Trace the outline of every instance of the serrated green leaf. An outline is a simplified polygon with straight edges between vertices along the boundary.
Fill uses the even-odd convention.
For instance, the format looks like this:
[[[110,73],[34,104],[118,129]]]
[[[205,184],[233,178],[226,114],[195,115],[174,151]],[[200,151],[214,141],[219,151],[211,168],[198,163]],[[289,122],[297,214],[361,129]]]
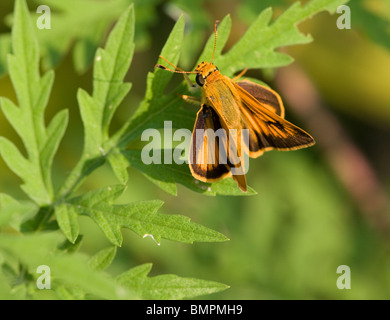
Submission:
[[[111,24],[126,8],[131,2],[127,0],[96,1],[88,0],[71,0],[61,4],[57,1],[50,0],[44,3],[52,9],[51,15],[52,25],[55,21],[55,27],[50,30],[52,32],[44,32],[48,30],[38,30],[36,31],[43,53],[45,68],[52,68],[62,60],[69,47],[75,42],[73,53],[74,64],[77,71],[81,73],[86,71],[92,62],[97,48]],[[77,7],[77,11],[73,9]]]
[[[12,126],[21,138],[24,143],[25,144],[29,143],[29,141],[27,140],[23,140],[23,139],[27,138],[23,134],[23,130],[24,116],[23,118],[21,109],[16,106],[12,101],[7,98],[3,97],[0,98],[0,103],[1,109],[8,121]]]
[[[84,127],[84,148],[83,152],[87,155],[87,158],[91,158],[98,154],[102,144],[103,139],[102,137],[101,126],[100,128],[102,114],[98,104],[94,100],[85,90],[79,89],[77,94],[77,98]]]
[[[121,152],[117,149],[112,151],[111,151],[109,155],[108,156],[108,161],[114,173],[117,178],[121,183],[126,184],[128,180],[128,173],[127,169],[128,165],[129,165],[127,160]]]
[[[158,244],[160,244],[161,238],[191,244],[194,242],[214,242],[227,241],[229,239],[220,233],[195,223],[190,222],[190,218],[180,215],[169,215],[156,213],[151,217],[146,219],[140,214],[134,214],[131,219],[139,222],[139,225],[132,223],[132,226],[127,226],[143,238],[150,237]]]
[[[11,254],[26,266],[30,274],[38,277],[37,271],[37,266],[45,265],[50,268],[51,275],[55,275],[55,279],[67,288],[79,288],[80,292],[89,293],[101,298],[108,299],[125,299],[134,298],[131,288],[122,288],[114,281],[102,273],[87,267],[88,261],[86,256],[76,253],[65,255],[56,249],[61,240],[61,238],[58,233],[46,233],[47,234],[12,235],[0,234],[0,251],[4,250]],[[37,291],[36,285],[34,284],[33,290]]]
[[[100,251],[92,257],[89,261],[89,267],[94,270],[101,271],[106,269],[112,262],[115,257],[117,248],[116,246],[112,246],[112,247],[107,248]]]
[[[122,82],[125,76],[132,60],[134,49],[134,12],[133,5],[130,5],[121,16],[109,36],[105,48],[98,50],[95,56],[94,71],[93,92],[92,96],[82,89],[78,90],[78,100],[84,127],[84,146],[83,153],[78,163],[69,175],[67,180],[63,185],[59,192],[59,197],[64,196],[75,190],[90,172],[105,162],[106,158],[111,152],[115,155],[115,145],[109,142],[110,140],[108,136],[109,126],[113,115],[120,103],[131,88],[131,84]],[[113,154],[110,158],[110,163],[119,179],[123,184],[127,179],[127,164],[118,157]],[[114,232],[117,236],[119,232]]]
[[[6,194],[0,194],[0,226],[10,225],[18,231],[21,223],[25,220],[35,215],[39,208],[32,202],[28,201],[18,201]]]
[[[117,282],[126,288],[131,288],[140,298],[147,299],[176,299],[191,298],[226,290],[229,286],[217,282],[190,278],[184,278],[171,274],[152,277],[147,276],[151,269],[152,265],[150,264],[143,264],[127,271],[117,277]]]
[[[311,17],[318,12],[326,10],[331,12],[335,12],[338,6],[348,2],[348,0],[312,0],[302,7],[300,3],[296,2],[280,16],[277,20],[270,24],[272,13],[272,8],[265,9],[252,24],[242,38],[225,54],[216,58],[215,63],[224,75],[231,76],[236,72],[245,68],[272,68],[286,65],[292,62],[292,58],[284,54],[274,51],[278,48],[291,45],[308,43],[312,40],[311,36],[304,35],[298,30],[297,25],[303,21]]]
[[[121,16],[112,32],[111,32],[106,44],[105,50],[98,50],[95,60],[94,71],[94,84],[93,95],[96,101],[98,101],[103,109],[102,129],[106,138],[108,137],[108,130],[111,119],[119,104],[123,99],[125,95],[129,92],[131,85],[127,83],[123,83],[123,79],[127,72],[133,57],[134,49],[134,10],[132,5]]]
[[[12,42],[13,54],[8,56],[8,64],[10,76],[18,99],[19,108],[8,99],[2,98],[0,102],[3,112],[22,140],[27,153],[27,158],[23,157],[17,148],[8,140],[1,138],[0,147],[0,152],[10,169],[23,180],[22,190],[39,205],[46,205],[51,202],[53,195],[51,176],[52,160],[65,131],[67,124],[67,111],[61,111],[53,119],[49,127],[45,128],[44,112],[48,101],[54,78],[54,74],[51,70],[41,77],[39,73],[39,54],[37,42],[34,34],[33,27],[26,4],[24,0],[16,0],[15,5],[14,23],[12,31]]]
[[[121,205],[111,204],[115,199],[121,195],[124,190],[124,186],[112,186],[108,188],[104,188],[89,192],[79,197],[70,200],[65,204],[80,215],[88,215],[95,221],[106,236],[114,245],[120,246],[122,242],[121,228],[127,228],[133,231],[143,238],[150,237],[159,245],[162,238],[186,243],[201,242],[206,242],[225,241],[229,239],[217,232],[192,222],[186,217],[178,215],[166,215],[157,213],[158,209],[162,206],[162,202],[158,200],[146,201],[139,201]]]
[[[79,234],[79,230],[78,217],[76,212],[73,207],[64,205],[66,204],[61,204],[55,207],[55,214],[58,224],[62,231],[70,242],[74,244]]]
[[[50,190],[52,193],[51,186],[51,172],[50,168],[52,167],[54,156],[58,149],[60,143],[65,133],[68,123],[68,110],[62,110],[55,115],[47,128],[47,138],[44,144],[41,148],[40,156],[41,160],[41,167],[47,169],[42,171],[42,173],[45,184]]]
[[[16,174],[21,177],[25,177],[29,176],[30,172],[34,170],[32,165],[20,152],[13,143],[4,137],[0,137],[0,153],[10,169]],[[31,176],[34,177],[34,175]]]
[[[51,8],[51,30],[34,28],[40,46],[44,69],[49,69],[54,67],[60,63],[69,51],[73,49],[73,60],[76,71],[83,74],[90,66],[93,61],[96,50],[104,38],[111,25],[126,9],[131,3],[135,4],[137,12],[136,31],[136,40],[138,49],[146,49],[149,44],[149,40],[150,36],[147,30],[152,23],[156,20],[156,8],[161,0],[154,0],[146,2],[142,0],[112,0],[108,1],[88,0],[72,0],[61,3],[55,0],[47,0],[44,4]],[[6,55],[11,52],[9,34],[0,35],[0,76],[7,71],[6,64]],[[31,13],[33,19],[40,17],[34,9]],[[32,9],[43,3],[41,1],[35,0]]]
[[[138,137],[143,130],[149,126],[150,121],[157,115],[161,113],[171,105],[172,103],[181,101],[178,98],[173,100],[165,95],[164,96],[164,91],[173,74],[160,69],[156,68],[153,73],[149,73],[147,77],[147,88],[145,97],[143,101],[132,118],[113,136],[112,143],[116,144],[120,147],[124,147],[131,141]],[[168,39],[162,50],[161,55],[163,56],[174,64],[178,61],[181,49],[181,43],[183,38],[184,28],[184,18],[182,15],[176,23],[170,34]],[[167,63],[161,61],[161,64]]]
[[[104,188],[89,192],[79,197],[72,199],[68,205],[71,205],[72,209],[79,214],[90,216],[98,225],[109,240],[116,246],[121,246],[122,242],[122,235],[120,231],[120,225],[115,217],[112,213],[113,209],[110,203],[122,194],[125,188],[124,186],[114,186],[112,187]]]
[[[86,152],[93,156],[98,153],[98,149],[102,147],[103,142],[108,139],[108,130],[112,117],[120,103],[131,88],[131,84],[122,82],[126,74],[132,60],[134,49],[134,9],[131,5],[121,16],[108,38],[105,49],[99,49],[95,55],[94,72],[93,93],[91,97],[84,91],[79,92],[79,103],[85,128],[85,146]]]

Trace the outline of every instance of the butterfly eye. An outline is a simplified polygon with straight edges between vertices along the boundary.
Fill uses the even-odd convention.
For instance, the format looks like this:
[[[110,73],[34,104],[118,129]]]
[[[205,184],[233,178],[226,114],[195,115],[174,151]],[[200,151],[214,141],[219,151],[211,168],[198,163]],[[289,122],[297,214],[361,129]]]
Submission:
[[[199,86],[203,86],[205,84],[205,80],[201,74],[197,74],[196,77],[196,81]]]

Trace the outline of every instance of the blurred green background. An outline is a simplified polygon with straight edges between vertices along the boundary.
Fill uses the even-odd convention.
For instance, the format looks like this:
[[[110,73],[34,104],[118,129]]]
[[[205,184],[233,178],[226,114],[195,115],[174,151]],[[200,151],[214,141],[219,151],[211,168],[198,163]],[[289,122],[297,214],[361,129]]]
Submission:
[[[217,281],[231,285],[230,289],[204,298],[223,299],[390,299],[390,223],[389,214],[390,168],[390,0],[351,0],[350,4],[352,17],[352,30],[339,30],[335,24],[340,14],[330,15],[324,11],[298,27],[305,33],[310,33],[314,40],[311,44],[284,48],[295,60],[294,65],[276,70],[250,71],[250,75],[263,80],[280,93],[285,102],[286,118],[310,132],[318,142],[314,147],[294,152],[269,152],[257,159],[251,159],[247,183],[259,193],[250,197],[208,197],[179,186],[177,197],[166,194],[131,167],[128,189],[121,199],[125,201],[159,199],[165,202],[161,212],[189,216],[193,221],[223,233],[230,238],[229,242],[184,244],[163,240],[159,247],[149,238],[142,239],[128,230],[123,230],[124,242],[108,272],[116,274],[143,263],[153,262],[152,275],[166,273]],[[113,129],[133,113],[144,95],[147,73],[153,70],[159,53],[180,13],[185,12],[187,25],[182,58],[179,66],[185,69],[191,68],[213,28],[214,21],[231,13],[233,27],[226,50],[236,42],[263,8],[274,5],[274,19],[294,1],[225,0],[203,1],[171,1],[149,0],[136,2],[136,52],[126,80],[133,83],[133,88],[114,118]],[[75,70],[70,49],[55,67],[55,82],[48,108],[47,120],[60,109],[69,108],[70,124],[55,160],[55,176],[59,184],[77,161],[81,150],[83,132],[75,94],[80,86],[91,93],[92,69]],[[81,251],[93,254],[111,244],[90,218],[80,217],[81,232],[84,236]],[[6,192],[17,198],[24,198],[17,179],[0,159],[0,192]],[[107,165],[93,173],[83,186],[86,191],[117,182]],[[339,290],[336,285],[338,275],[335,271],[340,264],[351,267],[351,290]],[[9,76],[4,75],[0,80],[0,95],[16,100]],[[8,137],[20,145],[18,137],[0,113],[0,135]],[[13,1],[1,1],[0,6],[0,21],[6,21],[13,8]],[[0,32],[9,33],[8,25],[2,22]],[[30,10],[35,10],[39,1],[29,1]],[[309,105],[300,109],[299,102]],[[296,85],[291,88],[285,79]]]

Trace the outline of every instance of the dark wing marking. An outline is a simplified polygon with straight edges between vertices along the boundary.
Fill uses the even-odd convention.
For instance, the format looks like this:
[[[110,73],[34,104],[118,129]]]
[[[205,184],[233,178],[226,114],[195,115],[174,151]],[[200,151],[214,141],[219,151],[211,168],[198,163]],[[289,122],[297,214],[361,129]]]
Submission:
[[[230,167],[226,164],[219,164],[219,136],[215,137],[214,145],[208,140],[208,136],[204,135],[207,129],[213,130],[214,132],[222,128],[218,116],[214,110],[206,105],[203,104],[197,115],[192,135],[191,144],[189,166],[190,164],[190,169],[194,177],[201,181],[208,182],[217,181],[225,177],[230,175]]]
[[[219,117],[215,110],[207,105],[203,104],[197,115],[196,121],[194,127],[191,140],[190,155],[189,164],[192,175],[200,181],[210,182],[218,181],[228,176],[232,175],[231,168],[235,168],[240,174],[232,176],[241,190],[245,192],[247,191],[246,179],[243,166],[241,166],[242,158],[235,158],[236,164],[231,163],[229,153],[231,149],[237,152],[237,148],[229,139],[229,132],[226,127],[226,125],[222,125]],[[211,135],[206,134],[207,129]]]
[[[289,122],[267,108],[246,91],[237,85],[236,87],[240,94],[241,100],[242,115],[243,121],[243,127],[249,129],[249,155],[252,157],[257,157],[265,151],[273,149],[282,150],[294,150],[310,146],[315,143],[314,139],[307,133],[303,130]]]
[[[247,80],[242,81],[235,83],[250,94],[263,105],[264,105],[270,108],[278,115],[283,118],[285,113],[284,108],[282,101],[280,97],[276,92],[271,89],[266,87]]]

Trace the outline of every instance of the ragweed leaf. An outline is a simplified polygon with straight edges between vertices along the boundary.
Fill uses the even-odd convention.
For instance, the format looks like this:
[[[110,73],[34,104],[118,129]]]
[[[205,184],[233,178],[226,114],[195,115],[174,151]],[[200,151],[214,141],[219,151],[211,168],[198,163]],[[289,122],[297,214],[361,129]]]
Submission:
[[[79,292],[92,294],[95,296],[106,299],[127,299],[136,297],[131,293],[132,289],[122,288],[114,281],[97,270],[86,267],[88,264],[88,260],[86,256],[79,253],[68,254],[66,255],[56,249],[62,239],[58,234],[49,233],[45,234],[15,235],[0,234],[0,252],[6,252],[26,265],[29,274],[38,277],[37,266],[44,265],[49,267],[51,275],[55,275],[55,281],[58,281],[72,292],[77,287]],[[30,289],[31,293],[39,291],[36,285],[36,281],[32,281],[33,285]],[[56,286],[52,284],[52,289],[56,292]],[[60,295],[64,291],[61,289]]]
[[[1,109],[10,123],[21,138],[27,153],[25,158],[10,140],[0,137],[0,153],[11,170],[21,178],[24,183],[22,187],[26,194],[39,205],[48,205],[53,199],[53,190],[51,178],[51,168],[54,155],[64,134],[69,116],[66,110],[61,111],[53,118],[48,127],[45,127],[44,118],[44,113],[48,100],[54,78],[54,74],[51,70],[41,77],[39,73],[39,54],[38,47],[25,1],[19,0],[15,2],[15,22],[12,32],[12,42],[13,54],[8,56],[8,64],[10,76],[18,98],[19,108],[7,98],[0,98]]]
[[[89,261],[89,267],[94,270],[101,271],[107,268],[112,262],[115,257],[117,249],[116,245],[111,247],[107,248],[100,251],[92,257]]]
[[[18,231],[21,223],[25,220],[36,214],[38,207],[33,202],[29,201],[18,201],[10,196],[6,194],[0,194],[0,226],[10,225]]]
[[[65,204],[61,204],[55,207],[55,214],[58,224],[60,228],[64,233],[67,238],[71,243],[75,243],[76,240],[79,234],[79,230],[78,217],[77,213],[72,206],[66,206]]]
[[[185,278],[170,274],[166,275],[161,275],[153,277],[147,277],[152,267],[152,264],[143,264],[127,271],[117,277],[117,282],[125,288],[131,288],[139,298],[148,299],[175,299],[192,298],[194,297],[217,292],[227,289],[229,286],[218,282],[189,278]]]
[[[36,8],[40,5],[44,4],[50,8],[51,24],[51,30],[35,28],[35,32],[38,39],[44,69],[48,69],[56,67],[64,58],[70,50],[72,53],[74,65],[77,72],[82,73],[86,71],[92,63],[97,49],[114,21],[121,15],[131,3],[135,4],[137,15],[136,28],[136,32],[135,36],[138,49],[146,49],[150,41],[150,37],[147,29],[156,19],[156,8],[162,0],[150,0],[146,2],[143,0],[111,0],[107,1],[91,0],[73,0],[60,2],[55,0],[41,1],[35,0],[31,9]],[[4,74],[7,70],[6,60],[7,54],[11,52],[10,39],[9,34],[0,35],[0,76]],[[30,14],[34,20],[41,17],[34,9]],[[12,18],[6,20],[11,24]],[[41,15],[48,13],[44,11]]]
[[[229,239],[219,233],[195,223],[191,222],[189,218],[179,215],[169,215],[161,214],[157,212],[163,204],[160,200],[145,201],[141,201],[118,205],[111,203],[122,194],[126,187],[119,185],[104,188],[89,192],[79,197],[71,199],[63,205],[68,206],[68,211],[75,212],[80,215],[88,215],[95,221],[106,236],[114,245],[121,246],[122,240],[121,228],[127,228],[135,232],[141,237],[152,237],[159,245],[162,238],[187,243],[192,243],[196,241],[206,242],[225,241]],[[68,230],[67,224],[69,224],[66,219],[65,224]]]
[[[84,146],[83,153],[79,161],[60,190],[59,195],[63,196],[76,188],[86,177],[89,173],[104,163],[107,156],[115,146],[112,145],[108,136],[109,126],[113,115],[122,100],[129,91],[131,87],[131,83],[124,83],[123,80],[132,60],[134,49],[134,10],[132,4],[121,16],[108,38],[105,49],[99,49],[95,55],[94,70],[93,95],[88,94],[85,90],[80,89],[78,93],[78,100],[84,127]],[[111,158],[110,164],[114,165],[114,171],[122,183],[127,182],[127,175],[126,168],[117,161],[118,159]]]
[[[153,73],[149,73],[147,77],[147,87],[145,97],[143,101],[132,118],[113,136],[112,142],[118,144],[118,146],[122,148],[141,134],[144,129],[151,127],[150,122],[154,121],[155,117],[163,113],[167,108],[180,102],[179,98],[165,95],[164,92],[165,88],[173,75],[172,73],[156,68]],[[184,18],[182,15],[176,23],[161,53],[162,56],[170,61],[174,64],[178,61],[181,49],[181,45],[183,37],[184,27]],[[158,119],[163,124],[162,117],[158,117]]]

